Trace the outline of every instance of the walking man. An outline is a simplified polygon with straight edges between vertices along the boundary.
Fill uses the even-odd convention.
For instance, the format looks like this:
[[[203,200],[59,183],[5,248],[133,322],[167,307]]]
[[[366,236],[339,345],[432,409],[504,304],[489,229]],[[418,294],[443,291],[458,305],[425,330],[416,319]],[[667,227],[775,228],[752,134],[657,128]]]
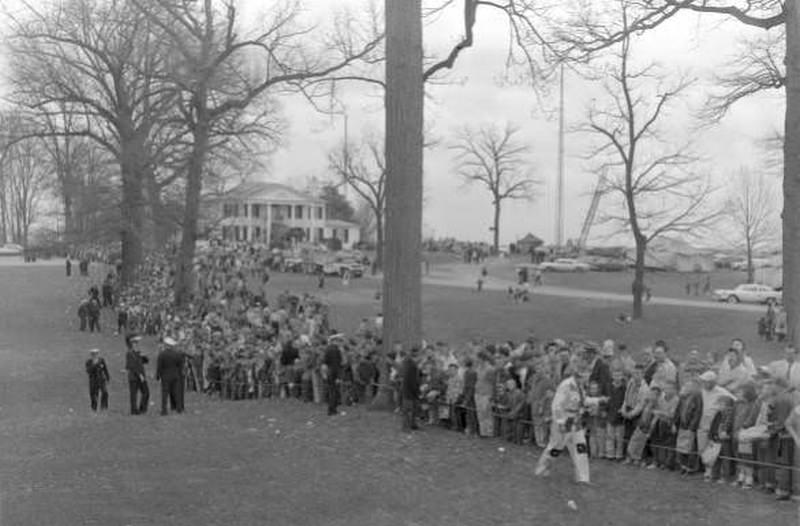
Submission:
[[[181,385],[183,379],[184,357],[182,353],[178,352],[176,348],[177,342],[170,337],[163,338],[163,347],[157,358],[156,380],[161,382],[161,415],[165,417],[168,413],[167,407],[168,401],[171,409],[179,414],[183,412],[182,390]]]
[[[402,430],[408,432],[419,429],[416,420],[420,386],[420,372],[416,362],[419,352],[419,348],[415,346],[411,350],[404,358],[401,369],[402,409],[403,420],[402,423]]]
[[[328,415],[331,416],[338,414],[338,405],[340,401],[339,382],[343,361],[343,357],[340,346],[342,335],[337,334],[329,337],[329,343],[324,354],[322,371],[327,387]]]
[[[103,300],[102,307],[113,307],[113,274],[109,273],[106,277],[102,285],[102,294]]]
[[[571,374],[560,383],[557,389],[552,402],[552,420],[550,438],[547,446],[541,455],[535,470],[536,476],[545,476],[549,474],[549,466],[553,459],[559,456],[566,447],[574,463],[576,482],[586,484],[590,483],[589,460],[585,433],[581,421],[581,414],[584,408],[584,393],[580,383],[581,376],[587,369],[587,365],[582,358],[574,356],[570,364]]]
[[[107,410],[109,397],[107,389],[107,385],[110,380],[110,376],[107,365],[104,359],[99,356],[99,349],[90,349],[90,358],[86,361],[85,368],[89,378],[89,389],[91,409],[96,412],[98,408],[98,396],[99,400],[100,410]]]
[[[101,304],[98,295],[93,292],[87,304],[87,310],[89,325],[89,331],[92,332],[96,331],[101,332],[100,324]],[[93,287],[92,292],[97,290]]]
[[[78,315],[80,322],[79,330],[83,332],[87,327],[87,322],[89,314],[88,310],[89,308],[89,300],[84,298],[79,305],[78,310]]]
[[[130,399],[130,407],[131,415],[143,414],[147,412],[149,401],[149,390],[146,378],[144,365],[149,361],[146,356],[142,356],[138,347],[138,343],[141,339],[141,336],[132,334],[127,336],[125,340],[127,348],[126,359],[126,368],[128,375],[128,379]]]

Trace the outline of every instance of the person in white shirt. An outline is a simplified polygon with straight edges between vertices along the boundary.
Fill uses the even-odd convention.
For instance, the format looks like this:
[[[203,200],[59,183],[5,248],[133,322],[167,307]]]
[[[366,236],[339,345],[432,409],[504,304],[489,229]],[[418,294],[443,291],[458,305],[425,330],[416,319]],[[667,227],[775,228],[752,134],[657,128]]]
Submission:
[[[664,387],[669,384],[677,385],[678,379],[678,373],[677,368],[673,362],[667,357],[668,347],[664,341],[659,340],[655,345],[653,351],[653,358],[657,365],[654,372],[649,386],[658,388],[663,391]]]
[[[728,366],[721,370],[717,382],[719,386],[726,389],[731,392],[735,392],[743,385],[753,380],[755,374],[751,369],[747,367],[740,352],[732,346],[727,352],[724,363]]]
[[[746,354],[746,350],[744,342],[740,338],[736,338],[731,341],[730,349],[738,353],[740,360],[736,363],[741,363],[741,365],[753,378],[757,373],[757,369],[752,359]],[[728,359],[723,359],[719,369],[718,374],[721,379],[726,379],[730,373],[731,369],[730,363]]]
[[[792,398],[794,405],[800,405],[800,354],[793,345],[789,344],[784,348],[784,358],[770,363],[766,368],[773,377],[785,379],[788,384],[790,389],[795,389],[792,393]]]
[[[550,436],[548,444],[540,457],[535,470],[536,476],[546,476],[549,472],[549,466],[553,458],[558,457],[566,447],[574,464],[577,483],[589,484],[590,478],[588,450],[585,433],[581,420],[581,413],[584,409],[585,397],[580,382],[581,376],[588,371],[588,364],[581,358],[573,356],[570,364],[571,374],[560,383],[555,393],[552,403],[552,420]]]
[[[697,438],[697,451],[703,452],[708,444],[711,425],[719,407],[719,399],[723,397],[735,398],[729,391],[717,385],[717,374],[712,371],[707,371],[698,377],[702,385],[701,395],[703,404],[701,417],[696,436]]]

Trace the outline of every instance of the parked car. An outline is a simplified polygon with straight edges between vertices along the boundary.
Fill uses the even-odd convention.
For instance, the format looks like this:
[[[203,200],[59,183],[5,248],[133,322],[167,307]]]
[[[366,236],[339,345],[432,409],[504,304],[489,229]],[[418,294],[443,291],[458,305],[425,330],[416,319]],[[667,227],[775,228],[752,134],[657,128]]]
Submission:
[[[349,272],[349,275],[354,278],[362,277],[364,275],[365,269],[363,265],[354,259],[344,258],[337,258],[323,265],[323,274],[330,276],[343,276]]]
[[[304,270],[304,263],[302,258],[295,258],[293,257],[284,259],[282,267],[283,272],[298,273],[302,273]]]
[[[764,258],[752,258],[752,264],[754,269],[767,268],[771,266],[771,260]],[[735,261],[731,266],[732,270],[745,271],[749,268],[746,260]]]
[[[599,256],[592,256],[587,258],[585,262],[589,264],[592,270],[606,272],[617,272],[624,271],[629,268],[629,263],[623,259]]]
[[[585,272],[591,270],[591,266],[588,264],[572,258],[560,258],[553,261],[540,263],[539,267],[542,271],[565,272]]]
[[[733,289],[717,289],[712,292],[712,296],[718,301],[725,301],[729,303],[741,303],[778,304],[782,299],[782,292],[766,285],[756,284],[742,284]]]

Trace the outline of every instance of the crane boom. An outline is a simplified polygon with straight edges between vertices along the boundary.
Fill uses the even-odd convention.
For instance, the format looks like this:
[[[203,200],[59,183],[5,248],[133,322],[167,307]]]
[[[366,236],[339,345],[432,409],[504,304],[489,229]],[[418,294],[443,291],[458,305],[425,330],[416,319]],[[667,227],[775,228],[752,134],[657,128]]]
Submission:
[[[596,216],[600,200],[605,191],[605,177],[600,177],[594,191],[591,203],[583,224],[577,246],[578,250],[583,250],[587,242],[590,230],[594,223]]]

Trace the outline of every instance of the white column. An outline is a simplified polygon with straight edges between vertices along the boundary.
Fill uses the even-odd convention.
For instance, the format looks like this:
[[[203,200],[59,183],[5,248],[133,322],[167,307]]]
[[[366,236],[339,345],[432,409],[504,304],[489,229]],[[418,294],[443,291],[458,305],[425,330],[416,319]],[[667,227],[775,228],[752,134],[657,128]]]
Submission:
[[[266,241],[268,245],[271,243],[271,237],[272,215],[271,213],[272,209],[272,203],[267,202],[266,206],[267,210],[266,215]]]

